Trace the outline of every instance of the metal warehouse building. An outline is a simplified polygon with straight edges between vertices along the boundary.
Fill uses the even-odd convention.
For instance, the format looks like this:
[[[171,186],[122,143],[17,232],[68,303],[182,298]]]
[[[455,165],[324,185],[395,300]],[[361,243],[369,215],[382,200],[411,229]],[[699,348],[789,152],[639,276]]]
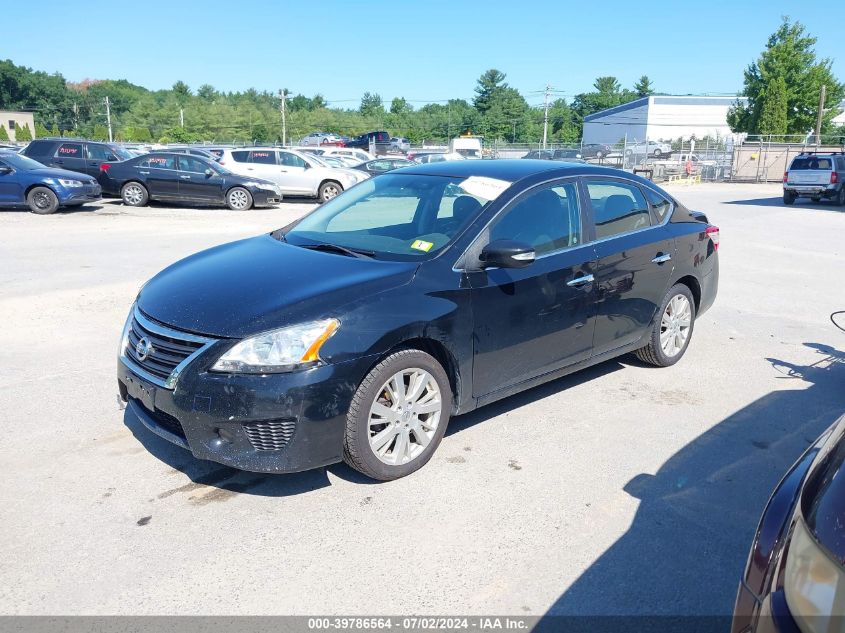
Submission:
[[[680,138],[687,139],[694,134],[699,140],[707,135],[725,137],[732,134],[727,122],[728,109],[737,101],[738,97],[649,96],[586,116],[583,127],[583,143],[615,144],[627,138],[628,142],[651,140],[672,140]]]

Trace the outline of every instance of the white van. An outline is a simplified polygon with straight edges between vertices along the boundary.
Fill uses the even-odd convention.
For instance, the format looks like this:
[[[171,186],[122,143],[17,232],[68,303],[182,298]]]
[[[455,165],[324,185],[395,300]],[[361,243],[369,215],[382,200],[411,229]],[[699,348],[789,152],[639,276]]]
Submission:
[[[482,137],[458,137],[451,140],[449,144],[449,151],[455,153],[461,154],[466,159],[482,159]]]

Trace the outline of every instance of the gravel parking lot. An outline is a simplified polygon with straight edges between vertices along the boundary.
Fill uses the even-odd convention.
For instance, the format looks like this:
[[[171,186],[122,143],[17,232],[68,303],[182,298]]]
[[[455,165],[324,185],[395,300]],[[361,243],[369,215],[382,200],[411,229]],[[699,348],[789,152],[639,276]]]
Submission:
[[[309,203],[285,203],[278,209],[235,213],[222,209],[127,208],[114,201],[46,217],[12,211],[0,213],[0,406],[3,416],[0,546],[0,611],[4,614],[631,614],[728,614],[761,509],[779,477],[813,439],[845,409],[845,335],[829,324],[828,313],[845,307],[845,209],[826,204],[783,207],[778,185],[718,185],[679,186],[672,191],[691,207],[704,210],[721,229],[721,285],[716,305],[696,323],[692,345],[680,365],[667,369],[648,368],[630,357],[606,363],[455,419],[433,460],[415,475],[390,483],[372,483],[342,464],[301,474],[276,476],[241,473],[195,458],[155,437],[117,406],[115,356],[120,328],[140,284],[168,263],[206,247],[282,226],[314,206]]]

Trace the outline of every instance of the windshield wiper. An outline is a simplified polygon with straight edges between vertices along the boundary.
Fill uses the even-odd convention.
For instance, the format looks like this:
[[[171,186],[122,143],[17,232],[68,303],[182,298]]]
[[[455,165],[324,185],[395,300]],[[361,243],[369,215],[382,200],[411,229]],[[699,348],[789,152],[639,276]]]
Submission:
[[[375,257],[375,252],[361,249],[352,249],[340,245],[329,243],[314,243],[316,244],[302,245],[303,248],[337,253],[358,258],[369,259]]]

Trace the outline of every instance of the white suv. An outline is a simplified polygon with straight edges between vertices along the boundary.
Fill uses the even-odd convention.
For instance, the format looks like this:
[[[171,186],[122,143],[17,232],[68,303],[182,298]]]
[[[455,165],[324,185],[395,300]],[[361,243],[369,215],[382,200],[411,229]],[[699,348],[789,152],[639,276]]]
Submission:
[[[317,158],[306,153],[285,149],[256,147],[254,148],[223,148],[220,163],[235,173],[268,180],[278,184],[285,196],[303,196],[316,197],[323,202],[331,199],[363,180],[370,178],[367,173],[357,170],[328,167]]]
[[[788,205],[794,204],[797,198],[803,196],[808,197],[814,202],[819,202],[822,198],[832,200],[834,204],[845,206],[845,152],[803,152],[794,158],[783,178],[783,202]]]

